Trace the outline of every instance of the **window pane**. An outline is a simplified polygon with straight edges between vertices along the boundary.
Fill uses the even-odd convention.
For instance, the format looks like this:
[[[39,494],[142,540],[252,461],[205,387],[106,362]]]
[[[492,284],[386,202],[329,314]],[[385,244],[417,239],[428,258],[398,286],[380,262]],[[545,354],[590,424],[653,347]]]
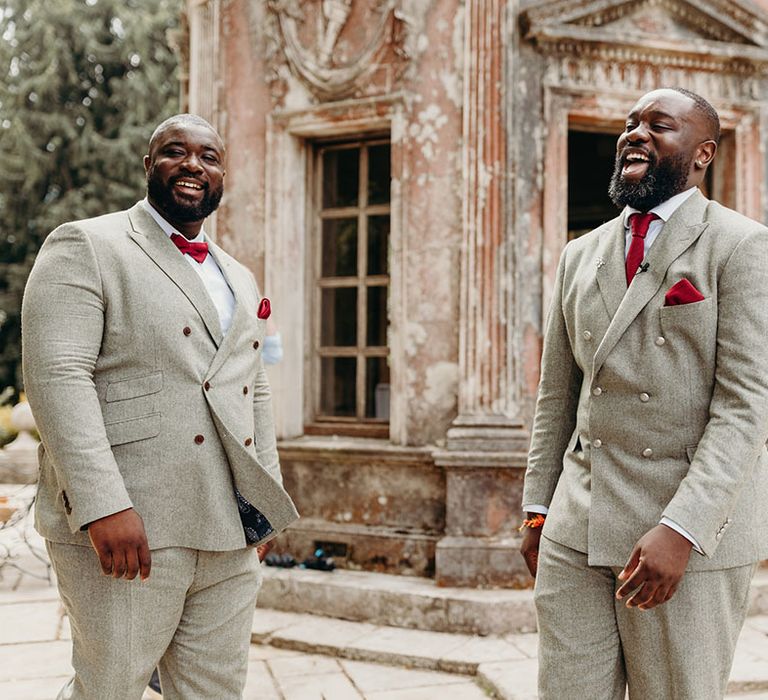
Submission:
[[[324,415],[333,416],[356,416],[356,358],[321,358],[321,411]]]
[[[358,201],[359,163],[359,155],[360,149],[356,148],[325,151],[323,155],[323,208],[350,206],[356,206]]]
[[[352,287],[348,288],[322,289],[321,330],[321,346],[355,346],[357,342],[357,288]]]
[[[367,346],[386,346],[387,342],[387,287],[381,286],[367,288]]]
[[[375,146],[369,148],[368,163],[368,204],[378,204],[390,202],[390,166],[391,156],[389,143]]]
[[[389,420],[389,410],[390,390],[388,361],[386,357],[366,358],[366,417],[384,420]]]
[[[322,240],[322,277],[347,276],[355,276],[357,272],[357,218],[350,219],[327,219],[323,221]]]
[[[390,224],[390,219],[389,215],[379,215],[368,217],[368,241],[367,262],[369,275],[388,273],[388,243]]]

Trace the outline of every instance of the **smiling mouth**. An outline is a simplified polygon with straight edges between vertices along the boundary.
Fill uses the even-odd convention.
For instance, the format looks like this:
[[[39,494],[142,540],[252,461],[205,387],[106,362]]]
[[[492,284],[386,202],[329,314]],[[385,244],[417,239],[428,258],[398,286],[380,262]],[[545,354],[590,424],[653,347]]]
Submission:
[[[645,174],[650,164],[650,160],[649,156],[642,152],[634,151],[626,155],[623,159],[622,175],[625,177],[638,178]]]
[[[190,180],[184,179],[179,179],[174,182],[174,186],[180,189],[185,192],[191,193],[201,191],[205,189],[203,185],[199,183]]]

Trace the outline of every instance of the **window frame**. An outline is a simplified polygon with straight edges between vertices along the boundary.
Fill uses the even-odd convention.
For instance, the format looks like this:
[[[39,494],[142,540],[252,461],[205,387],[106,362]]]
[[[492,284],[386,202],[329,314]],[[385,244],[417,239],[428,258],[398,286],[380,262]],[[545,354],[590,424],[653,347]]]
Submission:
[[[390,337],[391,245],[392,195],[385,204],[367,204],[368,186],[369,148],[378,145],[392,145],[389,132],[350,136],[312,142],[310,211],[308,271],[310,298],[308,320],[310,335],[308,362],[311,410],[309,420],[305,422],[305,433],[317,435],[342,434],[364,437],[385,438],[389,436],[390,420],[365,417],[367,358],[382,357],[390,364],[391,352]],[[354,206],[323,208],[323,156],[328,150],[360,149],[357,202]],[[323,277],[322,268],[323,222],[330,219],[347,219],[357,217],[357,272],[355,276]],[[348,346],[323,346],[321,342],[322,324],[322,299],[323,289],[353,288],[357,290],[356,344]],[[356,359],[356,397],[355,416],[331,416],[322,412],[322,361],[323,357],[352,357]],[[368,217],[382,215],[390,216],[390,233],[387,240],[387,274],[368,274],[367,267],[368,242]],[[386,309],[387,336],[385,345],[367,346],[367,289],[382,286],[386,289],[387,302]]]

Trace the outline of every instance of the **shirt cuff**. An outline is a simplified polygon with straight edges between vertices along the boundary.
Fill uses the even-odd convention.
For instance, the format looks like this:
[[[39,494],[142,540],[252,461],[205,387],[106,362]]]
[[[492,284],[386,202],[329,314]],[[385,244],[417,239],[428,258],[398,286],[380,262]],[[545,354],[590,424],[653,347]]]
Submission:
[[[522,510],[525,512],[538,513],[544,515],[548,514],[548,507],[541,505],[531,504],[533,505],[523,505]]]
[[[703,552],[695,538],[678,524],[666,517],[661,517],[660,524],[664,525],[675,531],[687,539],[693,545],[693,549],[698,553],[703,555]]]

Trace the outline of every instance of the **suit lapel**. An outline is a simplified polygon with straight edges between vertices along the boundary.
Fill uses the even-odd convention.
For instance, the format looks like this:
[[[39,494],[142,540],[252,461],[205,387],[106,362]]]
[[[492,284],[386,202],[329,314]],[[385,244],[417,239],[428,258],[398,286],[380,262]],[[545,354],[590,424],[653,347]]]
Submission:
[[[171,241],[141,204],[137,203],[127,212],[133,229],[130,233],[131,237],[184,294],[196,309],[217,346],[222,344],[222,334],[218,314],[214,305],[201,280]]]
[[[594,356],[593,375],[599,370],[607,356],[633,321],[658,291],[664,280],[669,267],[701,234],[706,228],[708,224],[702,221],[708,201],[698,190],[680,206],[665,225],[651,248],[645,260],[648,264],[647,271],[636,275],[620,302],[615,314]],[[626,287],[623,264],[621,285],[614,279],[615,285]]]
[[[244,290],[243,284],[247,284],[242,271],[224,251],[215,244],[209,242],[209,253],[213,256],[233,293],[235,301],[231,325],[208,370],[208,376],[212,377],[218,370],[233,350],[238,340],[242,337],[248,321],[248,310],[243,298]]]
[[[625,256],[625,235],[622,215],[612,222],[608,223],[600,233],[599,238],[596,261],[597,269],[596,276],[598,285],[610,318],[613,319],[625,295],[626,289]]]

